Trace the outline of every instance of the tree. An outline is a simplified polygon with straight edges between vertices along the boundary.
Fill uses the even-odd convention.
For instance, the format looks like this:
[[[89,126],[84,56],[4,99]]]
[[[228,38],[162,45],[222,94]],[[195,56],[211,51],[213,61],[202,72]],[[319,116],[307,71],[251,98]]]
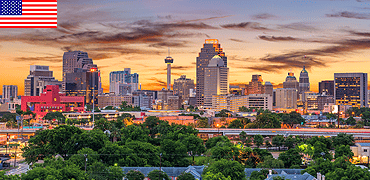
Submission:
[[[345,120],[345,123],[348,125],[356,125],[356,120],[351,116]]]
[[[202,117],[198,119],[196,123],[197,124],[196,127],[201,128],[208,128],[209,126],[208,122],[208,118],[206,117]]]
[[[266,179],[268,174],[269,174],[269,170],[265,169],[261,169],[260,171],[254,171],[251,173],[250,180],[264,180]]]
[[[289,168],[294,165],[301,165],[302,163],[302,157],[296,149],[289,149],[289,150],[284,152],[279,155],[278,159],[283,161],[284,165],[285,168]]]
[[[292,137],[294,136],[290,135],[285,139],[284,146],[287,147],[289,148],[287,149],[293,148],[294,147],[296,143],[296,139]]]
[[[258,149],[263,143],[263,139],[264,140],[262,135],[258,134],[259,135],[255,135],[253,139],[253,143],[257,146]]]
[[[195,180],[194,176],[190,173],[188,173],[182,172],[177,178],[177,180]]]
[[[226,177],[220,172],[219,172],[216,174],[210,172],[206,172],[208,173],[202,175],[202,179],[205,180],[232,180],[230,176]]]
[[[132,141],[130,140],[136,141],[149,142],[150,137],[149,134],[150,131],[146,128],[142,128],[141,126],[130,125],[121,129],[121,140],[124,142],[121,144],[125,144],[126,141]]]
[[[240,107],[239,108],[239,112],[248,112],[248,108],[247,108],[244,106]]]
[[[126,147],[132,150],[137,154],[135,155],[129,155],[129,157],[135,157],[136,159],[136,164],[133,165],[140,167],[150,166],[154,167],[159,166],[160,162],[159,155],[160,148],[157,146],[155,146],[147,142],[137,141],[129,141],[131,142],[126,142]]]
[[[273,158],[272,154],[267,150],[265,149],[254,148],[253,151],[255,153],[259,156],[262,161],[264,161],[264,159],[269,157]]]
[[[161,143],[160,151],[162,154],[162,162],[163,166],[165,166],[172,167],[170,166],[177,167],[184,167],[188,165],[189,163],[190,162],[186,159],[184,158],[188,156],[187,152],[187,148],[185,146],[180,140],[176,141],[169,139],[164,139]]]
[[[305,119],[298,113],[295,111],[290,112],[289,114],[285,114],[285,113],[280,115],[282,119],[282,120],[285,124],[289,124],[292,128],[294,126],[292,125],[299,124],[303,124],[305,123]]]
[[[272,145],[274,145],[274,146],[279,148],[279,152],[280,151],[280,147],[284,144],[284,137],[282,135],[278,135],[272,138]]]
[[[326,145],[327,150],[328,149],[331,149],[333,143],[331,138],[326,138],[323,136],[315,136],[309,139],[307,139],[307,143],[312,145],[313,147],[314,145],[317,141],[321,142]]]
[[[154,170],[150,172],[149,171],[148,178],[151,180],[170,180],[168,176],[165,172],[158,170]]]
[[[94,129],[98,129],[104,132],[105,130],[109,130],[111,127],[110,123],[106,120],[108,119],[103,118],[99,118],[101,119],[95,120],[94,125]]]
[[[99,156],[96,151],[93,150],[89,148],[83,148],[77,152],[77,154],[72,155],[72,156],[69,160],[75,164],[80,167],[81,170],[85,170],[85,163],[86,161],[86,166],[89,166],[93,164],[94,163],[99,161]]]
[[[370,112],[368,111],[364,111],[366,112],[363,112],[361,117],[363,121],[364,126],[369,126],[370,124]]]
[[[323,143],[319,141],[316,141],[314,145],[313,144],[314,148],[314,152],[312,158],[315,159],[319,158],[323,157],[322,158],[331,160],[332,158],[332,154],[328,151],[330,150],[326,148],[328,147]]]
[[[256,120],[252,123],[254,123],[256,127],[263,128],[280,128],[281,126],[281,119],[277,115],[270,112],[265,112],[258,115],[257,114]]]
[[[125,178],[128,180],[144,180],[145,176],[144,174],[139,171],[135,170],[130,170],[130,171],[126,173]]]
[[[228,126],[228,128],[241,129],[245,128],[244,127],[243,122],[242,124],[241,120],[237,119],[233,120]]]
[[[219,136],[215,137],[208,139],[206,143],[205,144],[205,145],[207,149],[211,149],[212,147],[217,146],[215,145],[219,142],[222,142],[231,144],[230,139],[229,141],[228,137],[224,136]]]
[[[355,155],[354,154],[350,148],[350,146],[348,145],[339,145],[341,146],[337,146],[335,149],[335,153],[334,157],[336,160],[339,156],[340,157],[344,156],[350,159],[351,158]]]
[[[361,180],[370,179],[370,172],[366,169],[368,168],[362,169],[361,167],[357,167],[353,165],[351,165],[346,168],[347,169],[337,168],[333,171],[328,172],[328,173],[325,175],[328,180],[334,179],[333,180],[339,179],[344,180],[346,179],[351,180],[357,179],[355,180]]]
[[[61,124],[65,123],[66,118],[65,117],[61,112],[49,112],[42,118],[45,120],[49,120],[49,121],[53,120],[57,120],[59,125],[60,122],[61,123],[63,123]]]
[[[217,114],[215,114],[215,117],[228,117],[232,116],[232,112],[228,110],[224,109],[222,110]]]
[[[272,146],[269,140],[265,140],[265,145],[267,149],[271,147],[272,147]]]
[[[337,135],[337,136],[332,137],[333,146],[336,147],[342,145],[347,145],[352,146],[356,143],[353,142],[355,142],[354,138],[352,134],[340,133],[338,134]]]
[[[203,174],[207,174],[207,172],[209,172],[215,174],[219,173],[220,171],[224,176],[225,177],[229,177],[234,180],[246,180],[244,169],[243,165],[236,161],[230,161],[224,159],[217,161],[210,165],[203,171]]]
[[[268,156],[263,162],[258,163],[257,168],[284,168],[284,162],[282,160],[276,159],[272,157]]]
[[[200,155],[205,152],[205,148],[203,144],[203,140],[196,135],[192,134],[188,135],[181,135],[180,139],[181,139],[182,144],[184,144],[187,149],[187,152],[190,153],[193,158],[193,163],[194,161],[194,155]]]

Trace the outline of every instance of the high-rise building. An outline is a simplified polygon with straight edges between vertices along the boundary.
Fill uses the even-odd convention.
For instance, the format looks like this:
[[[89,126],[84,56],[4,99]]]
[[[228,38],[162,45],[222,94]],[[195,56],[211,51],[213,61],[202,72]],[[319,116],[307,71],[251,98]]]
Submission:
[[[99,83],[100,72],[95,68],[91,68],[95,70],[91,70],[93,71],[82,69],[78,69],[76,68],[73,73],[66,73],[66,86],[65,90],[67,95],[70,96],[84,96],[85,98],[85,104],[93,105],[93,98],[95,104],[99,104],[98,103],[97,99],[99,91],[99,87],[100,81]]]
[[[249,82],[247,94],[264,94],[265,89],[263,83],[262,76],[260,75],[252,75],[252,80]]]
[[[275,90],[276,96],[275,94],[276,104],[276,108],[289,109],[296,109],[297,107],[297,98],[298,90],[294,88],[278,88]]]
[[[87,52],[79,51],[67,51],[69,52],[65,52],[63,56],[63,91],[65,91],[66,81],[66,74],[69,73],[73,73],[75,68],[82,68],[82,67],[84,64],[81,62],[84,61],[85,64],[86,62],[84,59],[88,60],[88,56]]]
[[[296,77],[295,77],[293,72],[289,72],[287,77],[286,78],[285,82],[283,82],[283,88],[295,88],[295,89],[299,90],[299,83],[296,79]]]
[[[205,69],[204,78],[204,107],[207,108],[211,108],[212,106],[212,96],[215,95],[228,94],[229,90],[229,82],[228,80],[229,68],[224,65],[224,61],[223,60],[220,56],[216,55],[209,61],[208,67],[204,68]]]
[[[165,59],[164,58],[165,62],[167,65],[167,90],[171,90],[171,65],[173,62],[173,58],[169,56],[168,55]]]
[[[57,80],[53,77],[53,71],[49,71],[49,66],[31,65],[30,68],[30,73],[25,80],[25,87],[24,91],[25,91],[24,95],[27,96],[40,96],[43,92],[47,85],[56,85],[60,87],[60,92],[62,89],[62,82]]]
[[[325,80],[327,81],[323,81],[319,82],[319,93],[323,94],[324,92],[326,95],[330,95],[333,96],[334,94],[334,81],[332,80]]]
[[[305,68],[305,66],[303,66],[303,68],[301,72],[300,71],[299,84],[299,94],[304,94],[302,93],[306,92],[310,91],[310,86],[308,73]]]
[[[206,39],[204,44],[199,55],[196,59],[196,94],[197,106],[203,106],[204,104],[205,76],[205,68],[208,67],[209,62],[215,55],[219,55],[222,59],[225,67],[227,67],[227,58],[220,45],[218,39]]]
[[[191,89],[195,89],[194,80],[187,78],[186,79],[186,75],[181,75],[180,78],[174,80],[173,90],[175,95],[181,96],[183,100],[188,100],[190,96],[190,91]]]
[[[272,82],[266,81],[264,87],[264,92],[265,94],[269,94],[269,95],[273,96],[273,85],[270,83]]]
[[[4,101],[11,100],[13,98],[17,98],[18,93],[18,89],[17,85],[3,85],[3,93],[2,98]]]
[[[334,73],[334,86],[335,90],[334,93],[335,101],[336,105],[349,105],[353,107],[367,107],[368,96],[367,92],[368,84],[368,80],[367,73]]]
[[[131,88],[129,93],[131,93],[137,90],[138,90],[139,79],[139,75],[136,73],[131,74],[131,69],[129,68],[125,68],[124,71],[114,71],[110,72],[110,78],[109,76],[110,82],[110,92],[114,92],[117,95],[126,95],[124,90],[128,85]]]

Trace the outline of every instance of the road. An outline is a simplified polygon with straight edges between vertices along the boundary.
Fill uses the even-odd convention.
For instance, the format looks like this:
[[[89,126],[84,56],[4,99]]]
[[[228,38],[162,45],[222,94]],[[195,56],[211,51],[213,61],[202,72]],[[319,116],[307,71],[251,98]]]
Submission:
[[[29,165],[26,163],[17,163],[17,165],[18,167],[7,172],[6,175],[12,175],[26,173],[29,169]]]

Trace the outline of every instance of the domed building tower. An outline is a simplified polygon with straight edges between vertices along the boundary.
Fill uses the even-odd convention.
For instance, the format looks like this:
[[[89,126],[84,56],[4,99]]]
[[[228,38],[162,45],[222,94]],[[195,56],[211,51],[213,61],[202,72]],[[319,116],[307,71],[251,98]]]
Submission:
[[[286,80],[287,81],[283,82],[283,88],[294,88],[298,90],[299,90],[299,83],[294,75],[294,73],[292,72],[288,72],[288,77],[287,75]]]

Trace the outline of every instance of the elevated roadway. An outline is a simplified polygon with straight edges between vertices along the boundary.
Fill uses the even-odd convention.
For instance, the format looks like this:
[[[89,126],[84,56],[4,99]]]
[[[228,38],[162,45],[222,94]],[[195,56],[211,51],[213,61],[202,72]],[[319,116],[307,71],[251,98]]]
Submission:
[[[355,138],[370,138],[370,129],[317,129],[311,128],[289,129],[237,129],[219,128],[221,129],[215,128],[196,128],[198,129],[200,134],[213,134],[234,135],[238,135],[243,131],[245,131],[247,135],[258,135],[256,134],[272,136],[279,135],[289,136],[289,135],[312,136],[337,136],[337,134],[342,133],[352,134]]]

